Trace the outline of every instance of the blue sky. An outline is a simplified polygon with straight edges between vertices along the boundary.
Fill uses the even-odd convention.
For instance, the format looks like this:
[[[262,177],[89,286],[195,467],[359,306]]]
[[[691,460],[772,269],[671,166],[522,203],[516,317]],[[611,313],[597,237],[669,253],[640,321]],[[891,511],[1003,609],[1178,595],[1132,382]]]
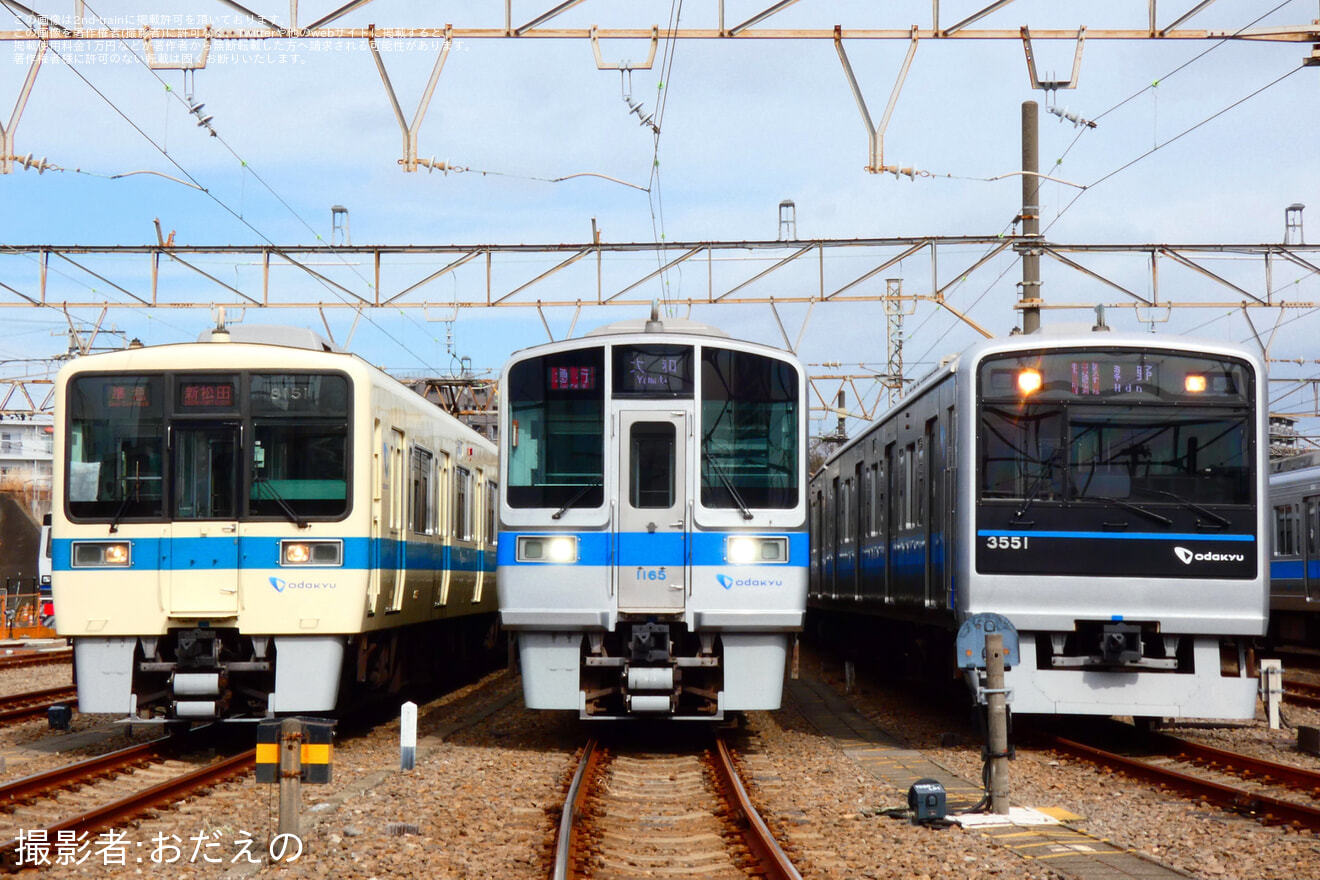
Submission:
[[[990,234],[1008,231],[1021,197],[1018,170],[1021,102],[1041,102],[1041,170],[1089,189],[1048,182],[1042,190],[1042,218],[1050,240],[1069,243],[1282,242],[1286,206],[1302,202],[1319,211],[1315,69],[1299,69],[1310,43],[1087,40],[1077,89],[1049,94],[1031,90],[1021,41],[921,41],[885,136],[885,160],[931,173],[914,181],[865,173],[867,136],[832,41],[689,41],[662,48],[654,69],[630,74],[631,95],[651,112],[665,99],[659,143],[622,100],[629,78],[597,68],[583,40],[465,40],[453,48],[421,129],[419,154],[473,169],[460,175],[400,172],[401,135],[366,45],[217,44],[191,86],[220,137],[211,139],[178,101],[186,82],[179,71],[150,72],[122,47],[54,45],[72,64],[46,59],[16,132],[16,148],[73,171],[0,175],[0,244],[142,244],[155,241],[154,217],[187,244],[311,244],[330,235],[331,205],[348,206],[353,244],[559,243],[588,241],[593,217],[607,242],[769,239],[777,236],[779,201],[795,201],[798,238]],[[352,332],[352,349],[391,369],[426,372],[450,369],[446,335],[447,300],[473,298],[478,275],[458,273],[433,287],[434,310],[368,313]],[[884,366],[883,312],[873,305],[817,308],[803,332],[802,359]],[[535,310],[463,310],[454,320],[452,349],[480,370],[497,370],[512,350],[547,339]],[[1145,0],[1097,4],[1017,0],[972,28],[1140,28],[1147,22]],[[801,0],[763,27],[929,27],[931,2],[827,3]],[[433,4],[378,0],[336,22],[336,26],[500,27],[503,3]],[[950,303],[999,335],[1013,328],[1017,265],[1007,259],[951,291]],[[1218,0],[1185,26],[1234,31],[1250,24],[1306,24],[1317,18],[1315,0]],[[907,320],[906,360],[913,376],[975,338],[947,312],[922,304]],[[0,357],[17,361],[61,353],[66,317],[57,311],[8,310]],[[1128,310],[1109,316],[1117,327],[1244,341],[1252,334],[1239,309],[1186,309],[1153,326]],[[851,41],[845,45],[873,118],[879,121],[907,48],[900,42]],[[153,344],[193,338],[211,322],[206,310],[113,311],[105,322]],[[554,20],[555,27],[646,27],[670,21],[671,4],[589,1]],[[88,0],[89,12],[120,25],[164,13],[207,15],[220,27],[238,24],[235,12],[214,1]],[[406,117],[411,119],[434,62],[438,41],[422,41],[383,53]],[[766,306],[699,308],[692,317],[777,345],[780,331]],[[1314,358],[1314,315],[1286,312],[1270,353],[1279,358]],[[1046,262],[1044,296],[1070,302],[1116,299],[1068,269]],[[1160,295],[1167,300],[1233,300],[1201,278],[1161,264]],[[26,70],[22,43],[0,45],[0,116],[6,123]],[[1033,45],[1041,73],[1068,78],[1074,44],[1038,41]],[[1312,274],[1278,265],[1272,283],[1294,300],[1320,301]],[[1138,257],[1093,263],[1142,293],[1149,274]],[[1213,270],[1262,291],[1261,263],[1218,261]],[[316,314],[247,311],[244,321],[322,327]],[[35,269],[10,256],[0,260],[0,280],[30,290]],[[683,5],[681,28],[715,27],[715,3]],[[897,268],[906,285],[929,287],[930,261],[924,255]],[[704,270],[688,266],[667,279],[671,292],[700,292]],[[644,59],[645,42],[605,41],[605,60]],[[951,277],[984,249],[941,252],[940,272]],[[577,317],[576,331],[636,315],[598,308]],[[946,0],[940,16],[946,26],[988,4]],[[1045,112],[1050,103],[1099,123],[1084,131]],[[725,23],[732,24],[770,4],[729,1]],[[287,1],[246,4],[277,22],[288,19]],[[239,286],[252,283],[255,266],[216,267]],[[342,3],[301,2],[302,25]],[[514,3],[515,25],[556,4]],[[139,170],[195,179],[209,194],[151,173],[108,179]],[[806,309],[785,307],[780,313],[795,337]],[[567,332],[572,310],[546,315],[556,336]],[[61,280],[71,296],[90,296],[86,277]],[[33,1],[41,11],[67,17],[73,3]],[[1320,365],[1279,366],[1278,375],[1310,377]],[[330,316],[337,339],[348,338],[352,315]],[[649,193],[596,177],[549,180],[587,172],[649,187]],[[1196,3],[1159,4],[1162,24]],[[1090,320],[1089,313],[1053,312],[1045,320]],[[1273,327],[1277,311],[1253,312],[1258,327]],[[778,283],[811,283],[813,267]],[[825,270],[847,278],[847,256]],[[0,10],[0,31],[23,26]],[[552,264],[527,264],[528,278]]]

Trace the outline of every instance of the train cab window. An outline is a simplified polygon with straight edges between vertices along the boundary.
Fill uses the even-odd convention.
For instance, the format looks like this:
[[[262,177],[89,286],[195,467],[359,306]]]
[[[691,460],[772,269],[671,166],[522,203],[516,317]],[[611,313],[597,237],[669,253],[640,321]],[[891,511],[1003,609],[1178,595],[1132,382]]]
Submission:
[[[506,408],[511,416],[506,436],[507,470],[506,497],[511,508],[599,508],[604,502],[604,422],[605,400],[604,347],[536,356],[512,365],[508,372]]]
[[[700,500],[703,507],[727,509],[753,508],[788,509],[799,505],[798,470],[800,422],[803,417],[799,376],[790,362],[761,355],[706,346],[702,350],[700,380],[701,461]]]
[[[254,374],[250,376],[249,398],[252,426],[252,450],[249,513],[256,517],[339,517],[347,513],[350,429],[348,424],[349,394],[347,377],[334,374]]]
[[[637,422],[631,426],[630,447],[629,502],[633,508],[668,509],[674,507],[676,488],[676,426],[670,422]]]
[[[162,516],[163,510],[165,396],[163,376],[82,376],[70,383],[66,396],[69,425],[66,480],[68,513],[74,518],[119,520]]]

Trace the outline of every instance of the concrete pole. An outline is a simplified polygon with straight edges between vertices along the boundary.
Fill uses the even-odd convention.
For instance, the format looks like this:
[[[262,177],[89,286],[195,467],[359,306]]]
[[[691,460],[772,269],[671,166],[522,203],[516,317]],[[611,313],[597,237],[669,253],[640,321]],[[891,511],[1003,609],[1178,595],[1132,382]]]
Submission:
[[[991,757],[990,788],[992,813],[1004,815],[1009,814],[1009,790],[1007,718],[1007,696],[1004,689],[1005,656],[1002,633],[986,633],[988,733],[988,746]]]
[[[279,805],[278,834],[298,836],[300,810],[302,765],[301,758],[304,733],[302,722],[295,718],[287,718],[281,724],[280,735],[279,786]]]
[[[1032,100],[1022,103],[1021,135],[1022,151],[1022,204],[1023,236],[1040,236],[1040,217],[1039,198],[1040,188],[1038,144],[1038,104]],[[1040,329],[1041,284],[1040,277],[1040,251],[1034,244],[1027,244],[1022,251],[1022,279],[1023,331],[1028,334]]]

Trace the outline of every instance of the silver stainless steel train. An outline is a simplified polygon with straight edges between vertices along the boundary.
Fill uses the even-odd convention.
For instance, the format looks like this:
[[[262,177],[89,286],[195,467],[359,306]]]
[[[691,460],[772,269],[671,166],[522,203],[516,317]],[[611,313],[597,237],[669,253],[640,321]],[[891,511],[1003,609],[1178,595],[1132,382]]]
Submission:
[[[1021,653],[1005,677],[1015,713],[1245,718],[1254,716],[1257,687],[1246,650],[1265,631],[1268,611],[1267,422],[1265,367],[1254,353],[1227,345],[1108,332],[1102,323],[1094,332],[1046,331],[983,342],[944,364],[882,418],[835,453],[810,481],[812,549],[809,627],[844,631],[890,664],[906,662],[953,675],[954,632],[974,614],[993,613],[1005,617],[1018,632]],[[975,686],[981,673],[968,670],[968,683]]]
[[[377,369],[303,330],[239,326],[210,333],[195,343],[141,347],[77,359],[57,377],[52,565],[59,634],[72,639],[80,710],[169,722],[326,712],[463,662],[496,627],[494,576],[495,445]]]
[[[1273,555],[1270,566],[1271,601],[1270,640],[1274,645],[1313,646],[1320,642],[1320,452],[1307,452],[1272,462],[1269,482],[1273,524]]]
[[[778,708],[791,644],[802,624],[807,586],[805,373],[788,352],[731,339],[712,327],[653,315],[651,320],[610,325],[580,338],[522,350],[505,367],[501,381],[500,611],[503,627],[516,634],[527,707],[577,711],[582,718],[720,719],[730,711]]]

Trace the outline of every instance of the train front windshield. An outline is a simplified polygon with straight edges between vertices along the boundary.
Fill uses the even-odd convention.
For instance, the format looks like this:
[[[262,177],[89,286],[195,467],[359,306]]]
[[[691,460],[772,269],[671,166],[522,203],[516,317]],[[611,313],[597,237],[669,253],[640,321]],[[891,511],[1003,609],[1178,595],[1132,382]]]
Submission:
[[[231,373],[219,374],[86,375],[74,378],[67,391],[66,495],[68,515],[77,520],[288,518],[339,518],[348,512],[349,393],[347,377],[336,374]]]
[[[532,357],[510,366],[505,404],[509,409],[507,501],[514,508],[597,508],[604,504],[606,401],[691,400],[696,396],[701,427],[701,504],[708,509],[786,509],[796,507],[800,494],[798,470],[801,389],[797,372],[789,362],[760,354],[703,345],[698,359],[693,346],[660,343],[614,345],[610,384],[607,390],[604,346]]]
[[[1253,391],[1250,369],[1240,361],[1169,353],[1114,350],[1004,356],[985,360],[980,371],[979,489],[983,499],[1124,501],[1143,504],[1245,505],[1252,503],[1252,451],[1255,440],[1251,403]]]

